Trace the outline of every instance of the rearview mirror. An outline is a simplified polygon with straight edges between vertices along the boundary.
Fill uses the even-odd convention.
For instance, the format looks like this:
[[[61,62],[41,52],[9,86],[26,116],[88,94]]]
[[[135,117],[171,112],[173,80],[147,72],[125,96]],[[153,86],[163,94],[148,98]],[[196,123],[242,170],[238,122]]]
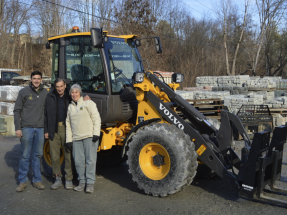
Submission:
[[[154,38],[156,51],[158,53],[162,53],[162,51],[161,42],[159,37],[156,37]]]
[[[92,46],[95,48],[104,48],[103,37],[103,33],[102,29],[96,28],[91,28],[90,30],[91,34]]]

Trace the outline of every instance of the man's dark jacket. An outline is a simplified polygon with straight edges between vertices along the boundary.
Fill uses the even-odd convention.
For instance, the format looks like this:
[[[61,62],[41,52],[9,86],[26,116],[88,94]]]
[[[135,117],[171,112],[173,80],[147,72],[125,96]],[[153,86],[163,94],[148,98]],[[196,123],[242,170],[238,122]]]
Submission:
[[[48,133],[49,135],[49,139],[52,140],[54,139],[54,134],[57,133],[58,129],[58,105],[57,98],[58,94],[56,90],[57,89],[51,89],[48,94],[46,98],[44,116],[45,116],[44,129],[44,133]],[[71,101],[68,90],[66,88],[65,90],[65,106],[66,112],[67,114],[68,107]]]
[[[42,83],[40,86],[38,92],[33,88],[31,84],[30,85],[20,90],[15,103],[14,112],[14,118],[15,130],[20,130],[20,129],[25,127],[42,128],[44,127],[44,106],[46,97],[48,93],[46,88],[45,90],[42,85]]]

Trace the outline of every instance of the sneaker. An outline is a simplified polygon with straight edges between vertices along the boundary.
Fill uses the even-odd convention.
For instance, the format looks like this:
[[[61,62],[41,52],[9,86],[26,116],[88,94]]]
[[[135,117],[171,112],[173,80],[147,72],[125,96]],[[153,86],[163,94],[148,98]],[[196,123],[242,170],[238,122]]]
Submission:
[[[87,184],[86,191],[86,193],[93,193],[94,189],[94,184]]]
[[[85,187],[85,183],[80,183],[76,188],[75,186],[74,191],[83,191]]]
[[[27,187],[26,183],[20,183],[16,189],[17,192],[21,192],[25,190],[24,189]]]
[[[61,186],[62,186],[62,181],[60,176],[58,175],[56,175],[55,181],[53,185],[50,187],[52,190],[56,190],[57,189]]]
[[[45,188],[45,186],[40,182],[35,182],[37,183],[33,183],[33,186],[38,189],[40,190],[44,190]]]
[[[73,189],[73,185],[72,181],[67,181],[66,179],[65,187],[67,190],[72,189]]]

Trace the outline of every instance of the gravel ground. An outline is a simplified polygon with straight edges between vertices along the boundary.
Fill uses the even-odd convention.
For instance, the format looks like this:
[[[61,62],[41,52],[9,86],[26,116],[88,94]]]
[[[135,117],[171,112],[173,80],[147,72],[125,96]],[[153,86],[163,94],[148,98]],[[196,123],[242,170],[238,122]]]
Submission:
[[[70,190],[66,190],[62,187],[57,190],[49,190],[52,183],[51,179],[42,176],[42,181],[47,189],[40,191],[32,187],[31,182],[31,170],[29,173],[29,181],[27,189],[21,193],[16,193],[19,160],[20,158],[20,144],[18,138],[0,136],[0,214],[87,214],[123,214],[127,215],[132,214],[234,214],[287,214],[287,209],[260,203],[250,201],[240,198],[237,191],[225,181],[217,177],[210,179],[205,179],[195,178],[191,185],[187,187],[182,191],[171,196],[163,198],[154,197],[144,194],[144,192],[138,189],[136,184],[132,182],[131,177],[128,172],[128,166],[124,164],[120,166],[112,168],[98,168],[96,173],[97,179],[94,193],[90,194]],[[286,167],[287,163],[286,158],[283,161],[284,174],[286,174]],[[282,177],[283,181],[287,182],[287,177]],[[287,151],[285,146],[285,158]],[[237,143],[238,149],[241,144]],[[74,184],[78,183],[74,180]],[[286,184],[282,185],[286,188]],[[280,198],[287,198],[278,196]]]

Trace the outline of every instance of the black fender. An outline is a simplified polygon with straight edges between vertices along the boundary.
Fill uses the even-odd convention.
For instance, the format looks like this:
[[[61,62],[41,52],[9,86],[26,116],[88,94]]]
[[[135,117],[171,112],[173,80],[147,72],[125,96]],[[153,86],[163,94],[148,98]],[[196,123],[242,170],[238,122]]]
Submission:
[[[128,150],[128,146],[132,136],[136,133],[139,128],[140,130],[140,128],[148,125],[154,123],[160,122],[163,119],[159,118],[155,118],[151,119],[144,121],[133,127],[129,133],[128,134],[124,142],[122,150],[122,156],[123,158]]]

